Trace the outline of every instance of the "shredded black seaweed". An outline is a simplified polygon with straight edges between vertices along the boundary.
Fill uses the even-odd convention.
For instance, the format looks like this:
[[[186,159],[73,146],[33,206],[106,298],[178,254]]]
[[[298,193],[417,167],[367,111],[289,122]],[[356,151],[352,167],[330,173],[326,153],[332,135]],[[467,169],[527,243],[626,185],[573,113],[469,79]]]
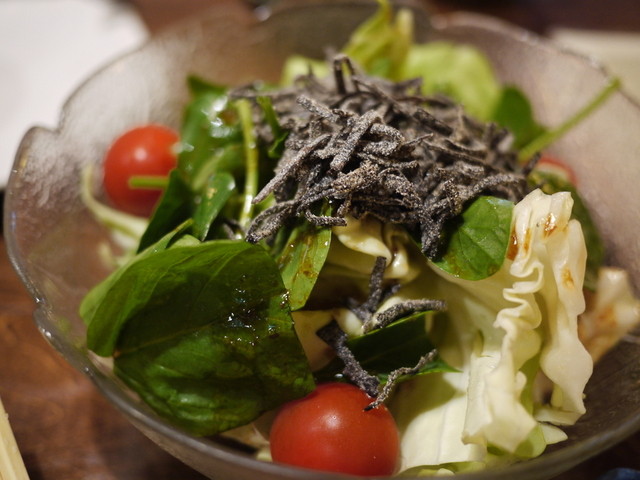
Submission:
[[[303,217],[314,225],[323,227],[344,226],[348,215],[358,219],[368,216],[385,223],[400,224],[420,242],[423,253],[431,259],[438,255],[445,224],[462,213],[467,204],[481,195],[491,195],[517,202],[530,192],[526,176],[536,162],[520,165],[508,131],[492,123],[482,123],[466,115],[461,106],[442,95],[425,96],[421,94],[421,79],[394,82],[360,73],[346,56],[340,55],[333,60],[333,79],[321,80],[311,72],[298,78],[291,88],[264,92],[252,85],[234,91],[231,96],[254,99],[268,96],[283,128],[288,132],[284,152],[276,167],[274,176],[255,197],[254,202],[260,203],[272,194],[275,202],[253,219],[246,232],[246,240],[253,243],[272,238],[279,229],[293,219]],[[350,299],[348,306],[362,322],[365,333],[420,312],[446,310],[446,303],[440,300],[425,299],[405,301],[379,312],[381,304],[401,286],[397,283],[384,281],[385,258],[376,259],[370,279],[368,296],[362,304]],[[375,399],[366,409],[375,408],[386,400],[400,377],[417,373],[438,354],[435,349],[424,354],[416,365],[400,368],[390,373],[384,385],[360,365],[348,347],[346,334],[334,320],[316,334],[333,348],[344,364],[343,375]],[[256,135],[268,145],[273,139],[271,130],[258,122]],[[331,214],[319,215],[329,203]]]
[[[269,96],[284,128],[289,132],[284,153],[276,168],[275,175],[255,197],[256,204],[273,194],[277,203],[256,217],[248,228],[246,239],[253,243],[269,238],[291,218],[301,217],[318,226],[345,225],[344,217],[350,215],[356,218],[370,216],[383,222],[401,224],[419,240],[424,254],[433,259],[438,255],[443,228],[447,221],[458,216],[469,202],[481,195],[492,195],[518,202],[529,192],[526,177],[528,167],[519,165],[516,154],[511,148],[511,134],[493,123],[481,123],[466,115],[461,106],[443,96],[427,96],[420,94],[420,80],[393,82],[359,73],[347,57],[339,56],[334,59],[334,81],[324,81],[311,74],[299,77],[293,87],[269,92],[259,91],[251,86],[234,91],[233,96],[249,98]],[[317,215],[327,200],[332,207],[331,216]],[[268,139],[269,132],[265,129],[258,134]]]
[[[412,367],[402,367],[395,370],[390,373],[382,389],[379,393],[375,400],[365,407],[365,412],[381,405],[388,399],[401,376],[408,376],[418,374],[422,368],[435,359],[438,353],[436,349],[434,349],[429,352],[420,358],[416,365]]]
[[[347,345],[348,336],[334,320],[327,325],[323,327],[316,332],[317,336],[333,348],[337,355],[344,364],[343,375],[371,397],[376,398],[379,394],[379,381],[377,377],[368,373],[359,363]]]
[[[365,325],[365,333],[373,329],[382,328],[398,320],[420,312],[435,311],[442,311],[446,310],[446,302],[441,300],[425,299],[409,300],[398,303],[386,309],[375,316],[371,326]]]
[[[383,301],[399,289],[400,284],[396,282],[390,285],[385,285],[383,277],[386,266],[386,259],[383,257],[377,257],[370,276],[369,285],[369,293],[367,298],[363,303],[359,304],[354,300],[350,302],[350,309],[363,323],[366,327],[372,320],[374,314]]]
[[[384,275],[387,260],[383,257],[377,257],[369,280],[369,294],[366,300],[359,305],[352,302],[350,308],[363,323],[363,332],[367,333],[375,329],[382,328],[396,321],[416,313],[431,311],[443,311],[447,308],[445,301],[428,299],[410,300],[398,303],[386,309],[379,311],[381,304],[401,286],[396,281],[385,286]],[[417,374],[424,366],[435,358],[438,350],[434,349],[422,356],[416,365],[412,367],[402,367],[390,372],[382,388],[377,377],[369,373],[358,361],[347,345],[348,336],[334,320],[316,332],[319,338],[333,348],[338,358],[343,362],[344,366],[342,373],[345,377],[375,399],[365,410],[375,408],[387,400],[400,378],[404,376]]]

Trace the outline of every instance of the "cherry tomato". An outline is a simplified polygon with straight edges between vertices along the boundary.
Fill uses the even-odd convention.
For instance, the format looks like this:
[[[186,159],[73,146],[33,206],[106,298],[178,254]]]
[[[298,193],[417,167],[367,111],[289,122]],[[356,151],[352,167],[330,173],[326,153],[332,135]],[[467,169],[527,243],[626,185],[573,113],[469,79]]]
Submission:
[[[399,455],[399,436],[394,419],[384,405],[364,412],[364,408],[373,401],[368,395],[353,385],[341,383],[327,383],[320,385],[311,393],[305,397],[285,404],[276,415],[270,434],[271,454],[274,461],[312,469],[358,475],[391,475],[395,471]]]
[[[558,175],[573,185],[576,185],[577,178],[574,171],[568,166],[559,160],[548,155],[543,155],[538,161],[535,168],[544,171],[556,174]]]
[[[131,188],[129,184],[130,178],[136,176],[167,176],[170,170],[176,166],[176,155],[174,151],[174,147],[178,140],[178,134],[165,126],[151,124],[129,130],[115,140],[107,152],[103,163],[104,175],[103,181],[106,194],[113,205],[120,210],[139,216],[149,216],[161,196],[162,190],[153,188]]]

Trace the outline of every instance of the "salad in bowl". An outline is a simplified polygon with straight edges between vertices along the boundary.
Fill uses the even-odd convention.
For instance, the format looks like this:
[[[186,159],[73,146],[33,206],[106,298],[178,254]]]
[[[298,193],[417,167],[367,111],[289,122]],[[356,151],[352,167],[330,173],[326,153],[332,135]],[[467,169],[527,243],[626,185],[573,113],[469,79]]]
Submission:
[[[110,124],[110,141],[101,143],[102,154],[74,163],[73,203],[83,220],[66,211],[80,242],[93,244],[90,264],[59,274],[55,266],[78,257],[70,246],[56,262],[46,246],[65,235],[9,244],[14,252],[30,250],[28,265],[16,264],[48,314],[71,282],[75,301],[56,310],[53,344],[93,374],[106,392],[153,439],[200,470],[209,473],[209,449],[216,451],[212,465],[271,472],[272,478],[317,472],[369,476],[492,475],[512,475],[520,468],[533,479],[565,469],[552,459],[573,448],[585,454],[580,419],[589,418],[593,367],[639,322],[640,304],[633,291],[637,265],[620,262],[638,250],[608,239],[615,227],[587,188],[591,178],[564,148],[620,97],[618,81],[606,77],[569,107],[539,114],[540,102],[503,72],[504,57],[490,54],[498,29],[482,36],[472,20],[421,29],[421,12],[380,1],[346,31],[342,42],[326,42],[320,52],[295,47],[282,53],[272,41],[279,68],[260,75],[244,70],[234,79],[201,71],[195,62],[183,81],[187,91],[155,107],[162,114],[128,119],[126,127]],[[28,224],[15,214],[8,223],[15,232],[28,232]],[[263,38],[268,19],[254,29],[254,41]],[[524,470],[528,464],[548,459],[548,468]],[[14,190],[31,176],[14,173]]]

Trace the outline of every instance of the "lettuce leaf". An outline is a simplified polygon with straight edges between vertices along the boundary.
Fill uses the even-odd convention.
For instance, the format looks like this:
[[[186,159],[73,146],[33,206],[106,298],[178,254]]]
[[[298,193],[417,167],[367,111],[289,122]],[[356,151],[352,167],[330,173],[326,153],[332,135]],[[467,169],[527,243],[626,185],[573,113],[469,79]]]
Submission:
[[[428,94],[440,93],[449,96],[457,101],[464,107],[466,112],[484,121],[491,120],[502,95],[502,87],[486,57],[474,47],[467,45],[460,45],[447,42],[431,42],[424,44],[416,44],[409,51],[406,60],[402,65],[397,77],[405,79],[419,77],[423,79],[423,93]]]
[[[386,279],[392,279],[407,282],[415,278],[419,273],[421,266],[424,262],[424,257],[416,246],[412,244],[411,238],[403,228],[392,224],[383,224],[377,220],[369,217],[358,219],[346,216],[347,226],[333,227],[332,231],[335,239],[332,243],[327,260],[329,272],[348,277],[361,276],[367,279],[372,270],[376,257],[384,257],[387,263],[384,275]]]
[[[530,174],[529,179],[530,183],[536,185],[540,185],[540,189],[547,194],[551,194],[564,191],[570,192],[574,203],[572,211],[572,217],[578,220],[581,224],[586,244],[588,255],[584,282],[584,286],[590,290],[595,291],[597,286],[599,271],[604,262],[605,250],[603,242],[598,229],[594,222],[588,209],[574,185],[560,175],[549,172],[539,169],[534,169]]]
[[[389,0],[378,0],[379,7],[376,13],[353,31],[348,42],[342,49],[345,54],[354,60],[367,72],[372,75],[384,77],[393,80],[400,80],[402,76],[402,67],[410,50],[413,46],[413,17],[410,11],[406,9],[400,9],[395,16]]]
[[[388,301],[418,298],[437,298],[447,301],[448,311],[435,317],[425,326],[443,361],[459,372],[441,372],[411,379],[399,385],[390,406],[401,430],[403,469],[442,467],[453,471],[472,466],[508,463],[540,454],[548,443],[564,437],[558,429],[539,423],[543,420],[559,425],[572,424],[584,413],[582,394],[592,368],[592,360],[578,338],[577,320],[584,307],[582,287],[586,258],[585,242],[579,222],[571,218],[572,196],[566,192],[549,195],[536,189],[513,208],[508,230],[510,241],[505,260],[496,272],[479,280],[472,280],[453,275],[422,258],[422,264],[412,256],[413,268],[419,268],[418,273],[401,280],[403,285]],[[349,231],[349,235],[337,236],[342,249],[339,258],[347,258],[347,251],[372,259],[391,248],[379,231],[372,228]],[[549,403],[540,403],[541,395],[534,380],[542,374],[551,384]],[[414,249],[405,246],[405,255],[410,256]]]
[[[633,328],[640,322],[640,300],[635,297],[628,272],[617,267],[602,267],[599,271],[595,292],[589,299],[585,312],[581,315],[579,325],[579,336],[596,363],[606,352],[616,344]]]

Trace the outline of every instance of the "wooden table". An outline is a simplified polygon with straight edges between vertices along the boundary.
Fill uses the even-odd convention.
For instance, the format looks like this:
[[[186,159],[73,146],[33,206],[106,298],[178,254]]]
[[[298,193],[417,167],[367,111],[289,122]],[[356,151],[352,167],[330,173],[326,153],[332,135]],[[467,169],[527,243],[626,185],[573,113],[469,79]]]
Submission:
[[[68,366],[45,341],[32,322],[33,304],[10,265],[4,249],[4,240],[0,236],[0,395],[5,405],[30,476],[34,480],[195,480],[204,478],[165,453],[140,434],[105,400],[85,377]],[[636,0],[452,0],[431,2],[435,11],[445,12],[458,9],[468,9],[499,16],[541,33],[554,26],[640,31],[640,9]],[[614,448],[559,476],[557,480],[595,479],[600,474],[614,467],[640,468],[640,433]],[[153,0],[158,8],[151,10],[140,0],[141,13],[152,32],[177,16],[172,12],[169,16],[161,7],[167,0]],[[189,3],[193,9],[205,4],[203,0],[182,0],[182,6]]]

